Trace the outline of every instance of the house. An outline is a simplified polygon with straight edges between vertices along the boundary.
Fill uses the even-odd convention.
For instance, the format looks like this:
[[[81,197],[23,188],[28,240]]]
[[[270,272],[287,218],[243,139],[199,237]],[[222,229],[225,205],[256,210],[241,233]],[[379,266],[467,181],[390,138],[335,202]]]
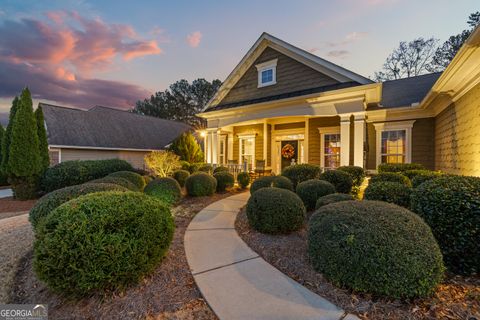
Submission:
[[[347,165],[360,166],[374,171],[380,163],[421,163],[427,168],[459,174],[480,176],[480,30],[478,27],[472,34],[443,73],[436,73],[378,83],[321,58],[264,32],[227,78],[219,90],[199,116],[205,118],[209,124],[203,133],[207,162],[217,164],[247,163],[250,168],[255,168],[258,159],[266,162],[266,168],[278,174],[284,168],[294,163],[308,163],[318,165],[326,169]]]
[[[126,111],[100,106],[96,106],[88,110],[75,109],[42,103],[38,104],[44,113],[51,165],[70,160],[89,160],[119,158],[130,162],[134,167],[144,169],[144,156],[150,151],[163,149],[182,133],[191,129],[188,125],[178,122],[152,117],[136,114]]]

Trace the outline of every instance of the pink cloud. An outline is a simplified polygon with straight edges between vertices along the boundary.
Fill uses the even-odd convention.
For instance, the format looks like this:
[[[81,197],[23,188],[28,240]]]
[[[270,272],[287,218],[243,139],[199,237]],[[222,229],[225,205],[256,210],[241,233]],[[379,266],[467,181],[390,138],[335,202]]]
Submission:
[[[4,20],[0,25],[0,81],[0,97],[10,97],[18,93],[24,85],[28,85],[36,95],[36,99],[46,99],[81,107],[89,107],[94,104],[103,104],[125,108],[133,106],[136,100],[146,98],[150,93],[140,87],[117,81],[108,81],[92,78],[92,74],[109,69],[113,64],[117,56],[127,61],[143,56],[160,54],[162,50],[155,39],[146,40],[139,37],[131,26],[123,24],[108,24],[99,18],[93,19],[83,17],[75,12],[56,11],[46,13],[47,21],[26,18],[19,20]]]
[[[188,35],[187,34],[186,40],[189,46],[194,48],[198,47],[201,41],[203,35],[202,34],[200,31],[196,31],[192,33]]]
[[[350,54],[350,52],[346,50],[332,50],[327,53],[327,56],[334,58],[344,59],[345,58]]]

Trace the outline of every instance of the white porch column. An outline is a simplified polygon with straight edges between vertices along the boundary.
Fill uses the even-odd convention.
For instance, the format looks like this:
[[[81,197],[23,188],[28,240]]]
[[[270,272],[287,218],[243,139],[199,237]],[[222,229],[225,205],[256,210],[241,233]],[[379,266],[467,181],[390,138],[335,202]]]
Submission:
[[[340,165],[343,166],[349,166],[350,150],[350,114],[347,115],[340,115],[341,120],[340,123],[340,141],[341,145],[340,158]]]
[[[305,124],[304,143],[304,163],[309,163],[309,119],[307,116],[305,119]]]
[[[212,156],[211,163],[213,164],[217,164],[218,162],[218,146],[219,142],[217,130],[211,132],[211,136],[212,142],[211,141],[212,147]]]
[[[364,153],[365,131],[365,114],[363,113],[361,114],[355,114],[354,117],[354,164],[355,166],[364,167]]]
[[[205,153],[206,163],[211,163],[212,158],[211,156],[212,148],[211,141],[212,141],[210,132],[207,132],[205,136]]]
[[[227,159],[229,160],[233,160],[233,141],[234,137],[233,133],[229,133],[227,137]]]
[[[267,165],[267,154],[268,136],[268,125],[266,119],[265,119],[263,123],[263,160],[265,160],[266,161],[265,166]]]

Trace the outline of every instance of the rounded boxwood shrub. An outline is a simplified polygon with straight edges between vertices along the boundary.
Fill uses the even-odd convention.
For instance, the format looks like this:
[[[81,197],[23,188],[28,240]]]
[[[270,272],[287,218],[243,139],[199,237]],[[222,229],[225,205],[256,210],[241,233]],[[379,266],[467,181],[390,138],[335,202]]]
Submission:
[[[369,200],[374,200],[383,201],[396,204],[403,207],[408,208],[410,204],[410,200],[411,188],[401,183],[393,182],[385,181],[387,182],[379,182],[371,184],[366,188],[364,195],[364,199]]]
[[[380,182],[394,182],[402,184],[406,186],[411,187],[411,182],[409,178],[399,173],[391,172],[386,172],[384,173],[380,173],[376,175],[372,176],[369,182],[369,185],[374,184]]]
[[[229,169],[227,167],[223,166],[219,166],[217,167],[213,170],[213,172],[214,174],[220,172],[229,172]]]
[[[336,192],[341,193],[349,194],[352,190],[353,185],[353,181],[350,175],[344,171],[334,170],[327,170],[321,174],[319,178],[329,182],[335,186]]]
[[[419,170],[417,170],[422,172],[420,173],[416,173],[416,175],[412,178],[411,183],[412,181],[412,187],[416,188],[417,187],[423,183],[427,181],[431,180],[444,175],[443,173],[434,171]]]
[[[151,181],[144,189],[144,193],[148,195],[156,198],[161,200],[169,205],[178,202],[181,198],[182,194],[181,193],[181,188],[179,184],[175,179],[168,177],[160,177],[162,178],[157,178]]]
[[[353,186],[359,187],[362,183],[366,176],[366,173],[364,168],[357,166],[341,166],[336,169],[345,172],[350,175],[351,179],[352,177]]]
[[[134,171],[133,167],[126,161],[118,159],[110,159],[108,160],[88,160],[66,161],[49,168],[45,172],[41,180],[41,186],[44,191],[48,192],[68,186],[81,184],[92,180],[104,177],[114,172],[121,171]]]
[[[73,199],[86,194],[105,191],[128,191],[128,189],[117,184],[99,183],[86,183],[79,185],[71,186],[55,190],[45,195],[37,201],[34,207],[29,211],[29,220],[35,230],[36,227],[41,220],[49,214],[49,213],[62,204]]]
[[[108,176],[113,177],[119,177],[127,180],[135,184],[138,189],[138,190],[142,190],[146,186],[145,181],[141,175],[134,172],[128,171],[120,171],[112,173]]]
[[[404,208],[383,202],[373,201],[342,201],[321,207],[310,219],[308,237],[308,252],[315,270],[321,273],[335,284],[347,287],[356,291],[394,298],[411,298],[428,296],[441,281],[444,269],[440,249],[430,229],[421,218]]]
[[[287,178],[283,176],[265,176],[255,179],[252,183],[250,189],[250,193],[252,194],[256,191],[262,188],[269,187],[274,187],[278,188],[285,189],[292,191],[294,190],[293,185],[293,183]]]
[[[132,191],[140,191],[137,186],[128,180],[123,178],[117,177],[107,176],[102,178],[90,181],[88,182],[93,184],[96,183],[101,183],[116,184],[126,188]]]
[[[319,208],[329,204],[344,201],[354,200],[353,196],[349,194],[337,193],[332,193],[334,194],[329,194],[319,198],[318,199],[315,206],[315,209],[319,209]]]
[[[160,201],[137,192],[103,192],[85,195],[70,201],[53,210],[39,225],[34,246],[34,269],[39,279],[45,282],[54,291],[73,296],[82,296],[99,291],[121,289],[138,282],[142,277],[152,271],[165,255],[172,240],[174,231],[174,223],[169,208]]]
[[[246,212],[249,223],[251,227],[263,233],[286,233],[297,230],[303,226],[305,215],[305,208],[302,201],[294,192],[283,189],[271,187],[266,187],[259,190],[252,194],[247,203]]]
[[[179,163],[181,167],[181,170],[184,170],[189,171],[191,165],[188,161],[180,160]]]
[[[213,169],[213,166],[209,164],[203,164],[198,167],[197,171],[209,173],[212,173]]]
[[[143,175],[145,176],[142,176],[144,180],[144,184],[146,185],[154,179],[152,177],[148,175]]]
[[[335,187],[330,183],[324,180],[312,179],[301,182],[297,185],[296,190],[297,195],[301,198],[307,210],[313,210],[315,207],[318,198],[322,197],[326,195],[335,193]]]
[[[250,183],[250,175],[246,172],[239,172],[237,176],[237,180],[240,187],[240,188],[245,189]]]
[[[289,166],[284,169],[281,175],[286,177],[293,183],[293,187],[296,188],[297,184],[304,181],[312,179],[317,179],[320,174],[320,167],[315,165],[307,164],[298,164]]]
[[[443,254],[445,263],[450,271],[460,274],[471,274],[480,272],[480,251],[479,247],[480,241],[480,178],[476,177],[452,176],[443,176],[424,182],[413,190],[411,197],[411,207],[413,211],[422,217],[431,228],[438,241]]]
[[[377,166],[377,168],[379,173],[388,172],[394,172],[401,173],[410,170],[425,170],[425,168],[422,164],[414,163],[405,163],[391,164],[383,163]]]
[[[198,172],[189,176],[186,181],[185,185],[188,196],[209,196],[214,194],[216,190],[217,184],[217,180],[212,176],[206,173],[202,172]]]
[[[181,187],[184,187],[185,185],[186,180],[190,175],[189,171],[183,170],[178,170],[173,173],[173,178],[178,182]]]
[[[219,192],[223,192],[228,188],[229,188],[233,187],[234,183],[235,182],[234,177],[231,173],[224,171],[219,171],[213,175],[217,182],[216,191]]]

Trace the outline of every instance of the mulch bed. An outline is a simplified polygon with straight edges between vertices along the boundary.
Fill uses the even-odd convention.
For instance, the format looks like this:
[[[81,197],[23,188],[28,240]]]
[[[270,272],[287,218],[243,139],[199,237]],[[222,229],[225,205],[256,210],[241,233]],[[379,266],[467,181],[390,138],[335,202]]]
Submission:
[[[260,233],[250,228],[244,208],[238,216],[236,222],[236,229],[242,239],[265,260],[296,281],[350,313],[353,313],[363,319],[458,319],[473,320],[480,319],[480,277],[447,277],[443,284],[439,286],[434,295],[428,299],[418,299],[411,301],[390,300],[373,297],[369,295],[353,293],[346,289],[339,288],[330,283],[319,273],[315,272],[308,261],[307,248],[307,228],[303,229],[288,235],[269,235]]]
[[[14,287],[10,297],[11,303],[48,303],[49,317],[56,319],[120,319],[194,319],[209,320],[217,318],[203,299],[195,283],[188,266],[185,254],[183,241],[185,230],[191,220],[201,209],[214,202],[238,192],[234,190],[224,194],[216,194],[212,197],[184,198],[179,205],[172,209],[175,219],[176,228],[173,240],[167,255],[155,271],[140,283],[122,292],[117,292],[107,296],[96,295],[77,301],[70,301],[48,290],[36,277],[32,269],[32,250],[23,258],[19,270],[16,275]]]

